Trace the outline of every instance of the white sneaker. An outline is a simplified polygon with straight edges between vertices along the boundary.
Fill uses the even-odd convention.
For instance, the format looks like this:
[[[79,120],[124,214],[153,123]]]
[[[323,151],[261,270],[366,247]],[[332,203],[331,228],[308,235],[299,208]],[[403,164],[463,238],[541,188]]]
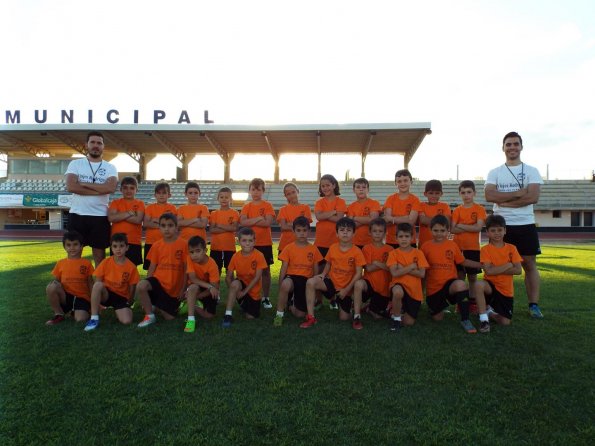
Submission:
[[[270,309],[272,308],[272,304],[269,299],[270,298],[263,298],[262,300],[262,304],[265,309]]]
[[[139,328],[143,328],[155,323],[156,321],[156,319],[154,315],[145,315],[144,319],[136,326]]]

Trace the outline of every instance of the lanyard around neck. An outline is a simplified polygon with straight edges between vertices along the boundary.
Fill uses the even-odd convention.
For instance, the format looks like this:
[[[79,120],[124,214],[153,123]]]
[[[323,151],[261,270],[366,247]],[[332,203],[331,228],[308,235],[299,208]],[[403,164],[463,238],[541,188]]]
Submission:
[[[97,178],[96,177],[97,173],[98,173],[102,166],[103,161],[102,160],[96,170],[93,170],[91,163],[88,158],[87,159],[89,166],[90,169],[92,173],[92,182],[95,183]]]
[[[518,178],[512,171],[506,163],[505,162],[505,166],[510,173],[516,181],[520,188],[522,189],[524,186],[524,163],[521,163],[521,181],[518,180]]]

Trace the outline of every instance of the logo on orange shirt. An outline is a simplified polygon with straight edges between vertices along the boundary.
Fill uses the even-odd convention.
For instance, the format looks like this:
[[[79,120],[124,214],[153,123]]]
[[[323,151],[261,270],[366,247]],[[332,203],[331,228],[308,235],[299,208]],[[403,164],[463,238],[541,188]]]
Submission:
[[[411,212],[412,208],[412,204],[407,204],[406,207],[406,212],[409,214]]]
[[[364,216],[368,216],[370,213],[370,208],[368,207],[364,207],[363,213],[364,211]]]
[[[83,265],[82,264],[79,268],[79,270],[80,274],[85,275],[86,275],[88,270],[87,266]]]
[[[252,261],[251,264],[251,268],[252,270],[256,270],[257,264],[257,262],[256,261]]]
[[[388,258],[388,252],[384,252],[382,258],[383,263],[386,263]]]
[[[175,258],[176,260],[180,260],[182,257],[182,250],[176,250],[175,254]]]
[[[509,262],[513,263],[512,262],[513,258],[513,255],[511,251],[508,255],[509,257]]]
[[[233,224],[234,220],[232,216],[231,215],[228,219],[228,223],[229,225]]]
[[[122,275],[122,283],[126,283],[129,279],[130,278],[130,274],[127,272],[123,272]]]
[[[475,212],[474,211],[471,215],[472,220],[475,224],[477,221],[477,213]]]
[[[454,252],[451,250],[447,250],[445,253],[447,259],[449,260],[453,260],[454,258]]]
[[[444,212],[443,209],[438,209],[438,210],[437,214],[439,215],[443,215]]]
[[[312,252],[311,252],[307,254],[307,258],[309,262],[313,262],[314,256]]]
[[[264,208],[260,208],[259,210],[259,214],[260,216],[264,216],[265,212],[265,209]]]
[[[351,267],[353,267],[355,264],[355,258],[353,257],[349,257],[348,261],[348,265]]]

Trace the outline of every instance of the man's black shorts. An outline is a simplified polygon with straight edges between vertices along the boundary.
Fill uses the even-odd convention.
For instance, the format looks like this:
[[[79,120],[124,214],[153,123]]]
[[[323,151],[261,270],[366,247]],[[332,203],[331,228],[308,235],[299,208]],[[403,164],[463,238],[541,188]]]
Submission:
[[[125,255],[133,264],[138,265],[143,264],[143,260],[142,251],[141,245],[129,244],[128,249]],[[113,256],[113,253],[110,247],[110,256]]]
[[[527,225],[507,225],[504,240],[507,243],[513,244],[517,249],[521,256],[532,256],[541,254],[541,252],[538,234],[535,224],[531,224]]]
[[[263,254],[265,259],[267,263],[267,265],[272,265],[274,262],[273,250],[271,245],[267,245],[265,246],[255,246],[255,248]]]
[[[144,279],[150,282],[152,288],[148,293],[150,297],[152,304],[156,307],[164,311],[172,316],[176,316],[178,312],[179,307],[179,303],[180,303],[178,299],[170,296],[166,292],[162,287],[158,279],[154,277],[150,277],[146,279]]]
[[[463,250],[462,252],[464,257],[469,260],[480,262],[480,250]],[[471,275],[476,275],[481,273],[482,271],[481,269],[477,268],[463,266],[462,264],[456,264],[457,271],[465,271],[466,274]]]
[[[232,258],[236,251],[229,251],[213,250],[211,249],[209,256],[214,260],[217,265],[220,273],[223,267],[227,268]]]
[[[108,248],[110,245],[110,237],[111,227],[107,216],[94,216],[80,215],[73,213],[69,213],[68,231],[77,231],[83,236],[84,244],[93,248],[104,249]]]

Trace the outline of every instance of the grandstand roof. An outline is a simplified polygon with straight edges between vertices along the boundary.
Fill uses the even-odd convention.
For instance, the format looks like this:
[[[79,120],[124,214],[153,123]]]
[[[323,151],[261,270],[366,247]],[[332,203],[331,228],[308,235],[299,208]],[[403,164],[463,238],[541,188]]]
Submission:
[[[171,153],[177,156],[188,154],[220,154],[225,160],[229,155],[267,153],[276,158],[283,153],[308,153],[312,154],[341,153],[360,153],[365,156],[370,153],[396,153],[404,155],[406,163],[411,159],[426,135],[431,134],[431,124],[427,123],[330,124],[266,126],[226,125],[206,124],[202,125],[132,124],[14,124],[0,125],[0,151],[13,156],[70,156],[75,151],[84,152],[87,132],[93,130],[101,131],[105,137],[105,151],[108,158],[120,153],[127,153],[135,158],[139,154]]]

